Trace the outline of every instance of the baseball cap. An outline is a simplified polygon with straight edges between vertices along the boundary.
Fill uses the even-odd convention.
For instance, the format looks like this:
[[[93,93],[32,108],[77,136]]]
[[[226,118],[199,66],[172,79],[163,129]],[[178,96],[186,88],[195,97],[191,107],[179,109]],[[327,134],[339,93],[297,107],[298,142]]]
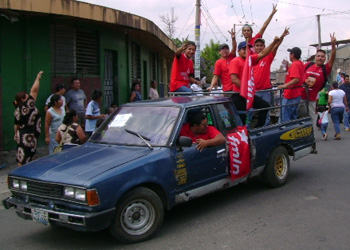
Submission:
[[[228,44],[221,44],[219,47],[219,51],[225,48],[228,48],[229,50],[229,48]]]
[[[254,42],[254,44],[260,41],[261,42],[265,44],[265,40],[262,38],[257,38]]]
[[[246,47],[246,41],[242,41],[244,42],[240,42],[238,46],[238,50],[242,50],[241,49]],[[252,45],[248,43],[248,46],[253,47]]]
[[[299,47],[295,47],[291,49],[287,49],[287,51],[295,55],[295,57],[299,57],[299,59],[302,53],[301,49]]]

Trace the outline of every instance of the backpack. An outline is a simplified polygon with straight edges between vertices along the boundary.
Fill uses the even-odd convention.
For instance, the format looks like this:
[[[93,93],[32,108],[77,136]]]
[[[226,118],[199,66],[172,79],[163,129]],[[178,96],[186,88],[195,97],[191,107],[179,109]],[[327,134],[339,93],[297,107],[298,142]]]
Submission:
[[[325,82],[324,80],[324,82],[321,89],[323,89],[326,85],[327,81],[328,77],[327,79],[326,65],[322,65],[322,70]],[[304,70],[305,73],[307,69],[311,67],[311,66],[315,64],[315,62],[311,62],[307,64],[305,68],[305,72]]]

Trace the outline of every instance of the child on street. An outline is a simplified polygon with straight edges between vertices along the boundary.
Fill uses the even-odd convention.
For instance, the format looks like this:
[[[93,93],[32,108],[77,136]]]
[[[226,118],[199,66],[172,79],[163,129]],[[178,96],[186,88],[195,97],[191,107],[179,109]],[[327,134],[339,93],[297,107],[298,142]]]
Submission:
[[[318,114],[320,118],[319,117],[318,124],[320,125],[321,129],[322,137],[323,135],[322,140],[327,140],[328,134],[325,132],[327,132],[328,122],[329,122],[328,115],[328,110],[323,106],[319,106],[318,109]]]

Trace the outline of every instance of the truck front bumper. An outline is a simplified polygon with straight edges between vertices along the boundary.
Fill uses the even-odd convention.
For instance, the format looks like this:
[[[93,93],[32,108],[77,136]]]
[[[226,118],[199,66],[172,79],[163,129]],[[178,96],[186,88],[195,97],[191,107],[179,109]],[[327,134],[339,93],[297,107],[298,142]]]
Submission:
[[[9,197],[2,201],[5,208],[7,209],[14,208],[18,216],[24,219],[29,220],[34,220],[33,215],[35,211],[41,213],[45,215],[48,222],[53,225],[58,225],[70,228],[74,230],[81,231],[98,231],[107,228],[114,216],[115,212],[115,208],[114,208],[100,212],[87,212],[69,211],[65,211],[55,206],[48,207],[33,203],[28,203],[20,200],[13,197]]]

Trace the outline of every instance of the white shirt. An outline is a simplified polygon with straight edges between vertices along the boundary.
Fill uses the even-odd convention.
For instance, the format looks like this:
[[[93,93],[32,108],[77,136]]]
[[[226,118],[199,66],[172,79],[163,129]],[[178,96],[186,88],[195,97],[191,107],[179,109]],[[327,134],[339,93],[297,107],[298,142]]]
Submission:
[[[332,96],[332,100],[331,105],[330,103],[331,108],[338,107],[345,107],[344,100],[345,92],[343,90],[339,89],[334,89],[329,92],[329,95]]]
[[[155,99],[159,98],[159,95],[157,89],[155,89],[151,87],[149,91],[149,98],[151,99]]]

